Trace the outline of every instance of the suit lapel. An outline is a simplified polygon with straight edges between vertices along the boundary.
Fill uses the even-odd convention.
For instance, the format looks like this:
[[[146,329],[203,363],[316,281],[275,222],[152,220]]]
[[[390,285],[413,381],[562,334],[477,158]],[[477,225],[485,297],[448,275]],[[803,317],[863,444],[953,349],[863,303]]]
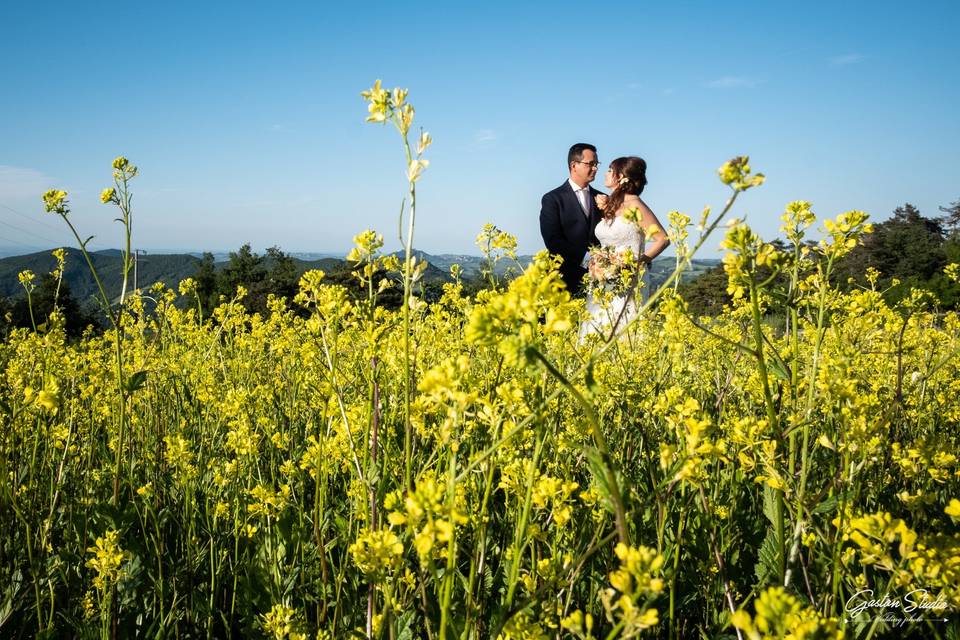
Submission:
[[[601,218],[601,213],[596,203],[596,196],[601,193],[591,187],[590,192],[590,216],[591,224],[594,225]]]
[[[584,212],[574,190],[569,181],[565,181],[565,185],[564,193],[571,211],[578,213],[583,217]]]

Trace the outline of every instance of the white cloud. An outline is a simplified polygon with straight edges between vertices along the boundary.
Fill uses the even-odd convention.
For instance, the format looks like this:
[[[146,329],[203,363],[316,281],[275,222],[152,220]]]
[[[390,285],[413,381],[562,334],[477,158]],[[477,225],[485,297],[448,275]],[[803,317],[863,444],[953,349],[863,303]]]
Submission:
[[[54,179],[37,170],[4,165],[0,165],[0,198],[11,199],[21,199],[36,198],[38,202],[43,192],[54,187]]]
[[[480,144],[492,142],[498,139],[496,131],[489,129],[482,129],[474,132],[474,143]]]
[[[705,86],[709,88],[718,89],[753,88],[757,86],[757,81],[750,78],[739,76],[725,76],[706,83]]]
[[[851,53],[837,56],[835,56],[829,59],[829,63],[834,66],[843,66],[856,64],[864,60],[865,56],[858,53]]]

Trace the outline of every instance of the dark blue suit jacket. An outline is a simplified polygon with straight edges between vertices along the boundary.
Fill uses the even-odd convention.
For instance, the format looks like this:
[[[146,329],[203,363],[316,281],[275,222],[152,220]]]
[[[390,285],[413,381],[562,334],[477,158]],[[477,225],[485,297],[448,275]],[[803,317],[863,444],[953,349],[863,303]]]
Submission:
[[[542,199],[540,217],[540,227],[545,246],[551,253],[561,256],[563,260],[560,270],[563,279],[570,293],[578,293],[582,286],[582,279],[587,270],[580,266],[589,247],[598,244],[595,234],[596,226],[602,215],[595,202],[595,196],[602,192],[590,187],[589,216],[585,215],[571,184],[567,179],[562,185],[544,195]]]

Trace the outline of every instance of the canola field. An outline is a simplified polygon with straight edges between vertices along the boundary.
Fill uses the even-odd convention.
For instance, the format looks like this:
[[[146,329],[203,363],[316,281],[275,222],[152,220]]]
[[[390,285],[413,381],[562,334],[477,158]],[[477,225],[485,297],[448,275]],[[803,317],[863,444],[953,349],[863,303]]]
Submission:
[[[0,356],[0,637],[509,639],[588,638],[956,638],[960,595],[960,466],[956,457],[960,409],[960,318],[920,290],[892,309],[872,287],[843,293],[830,283],[831,267],[871,230],[865,214],[853,211],[817,223],[808,202],[789,203],[783,216],[784,251],[727,215],[763,179],[740,157],[719,171],[732,196],[720,213],[705,211],[699,226],[679,212],[668,217],[678,272],[651,296],[640,317],[618,336],[577,337],[585,305],[564,291],[553,259],[543,252],[512,282],[497,281],[472,298],[454,281],[432,305],[417,299],[418,263],[381,254],[382,238],[372,231],[359,235],[350,258],[367,296],[356,298],[315,271],[305,274],[295,300],[274,299],[268,315],[246,313],[241,290],[205,317],[192,281],[104,298],[109,327],[103,334],[68,342],[57,314],[5,336]],[[725,266],[734,303],[717,318],[692,318],[674,286],[686,262],[711,233],[724,234]],[[365,93],[372,120],[398,129],[408,159],[407,250],[413,245],[416,188],[425,168],[429,135],[408,143],[413,114],[405,93],[378,85]],[[104,203],[120,208],[129,254],[130,186],[137,167],[118,157]],[[491,261],[510,260],[516,241],[489,226],[479,240]],[[67,194],[53,190],[44,197],[49,211],[71,224]],[[405,304],[396,311],[375,304],[388,286],[403,288]],[[806,242],[819,223],[823,239]],[[60,259],[82,259],[82,249]]]

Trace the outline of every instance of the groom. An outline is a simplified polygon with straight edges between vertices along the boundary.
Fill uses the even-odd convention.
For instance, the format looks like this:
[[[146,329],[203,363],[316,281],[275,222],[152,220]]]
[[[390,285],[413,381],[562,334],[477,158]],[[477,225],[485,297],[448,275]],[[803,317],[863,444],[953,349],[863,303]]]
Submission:
[[[540,227],[545,246],[551,253],[561,256],[563,260],[560,269],[561,276],[571,294],[576,295],[581,292],[583,277],[587,271],[582,264],[589,246],[598,244],[595,234],[595,228],[602,215],[594,199],[600,192],[588,185],[596,178],[598,164],[596,146],[584,143],[576,143],[569,149],[567,162],[570,177],[561,185],[543,196],[540,217]]]

